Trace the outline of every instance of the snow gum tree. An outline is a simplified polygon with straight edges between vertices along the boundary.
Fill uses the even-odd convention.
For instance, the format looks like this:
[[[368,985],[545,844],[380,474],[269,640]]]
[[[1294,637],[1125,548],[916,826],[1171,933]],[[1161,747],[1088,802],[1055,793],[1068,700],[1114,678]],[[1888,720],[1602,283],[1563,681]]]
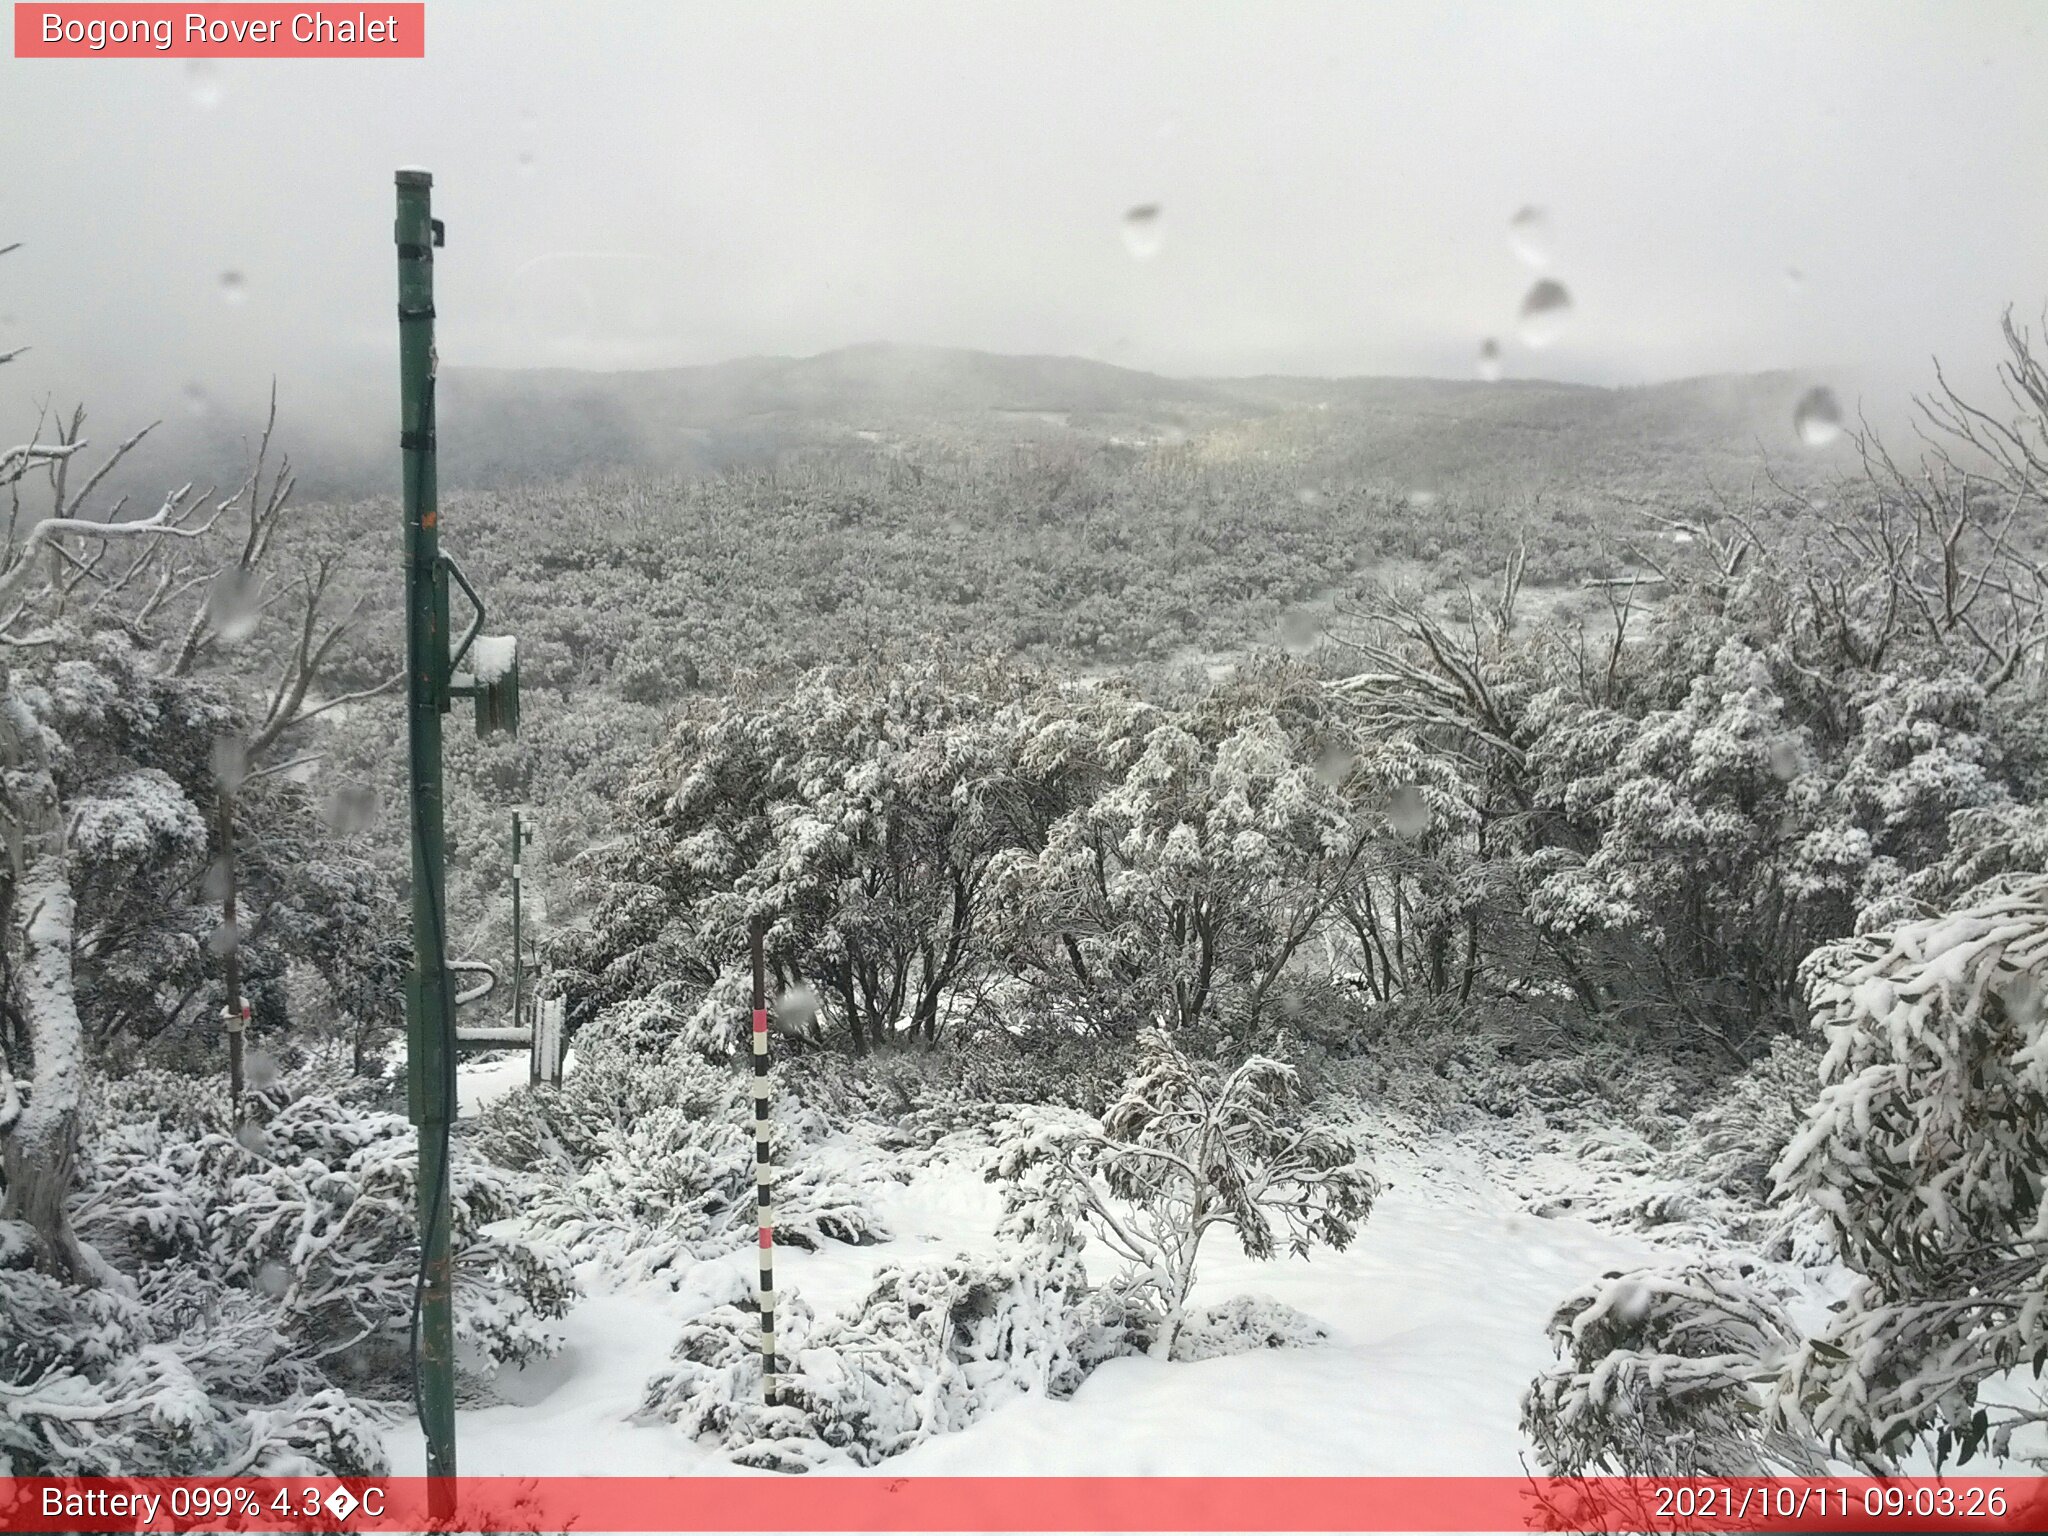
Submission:
[[[289,489],[288,471],[266,489],[261,466],[225,500],[181,486],[147,516],[125,516],[126,498],[107,504],[100,488],[148,434],[148,427],[93,458],[82,412],[40,418],[26,443],[0,451],[0,488],[11,508],[0,563],[0,829],[6,841],[0,893],[7,1006],[0,1038],[0,1219],[22,1222],[37,1263],[56,1276],[90,1282],[100,1272],[67,1221],[88,1073],[118,1056],[217,1020],[220,956],[240,953],[249,990],[274,1002],[286,964],[303,959],[343,991],[383,919],[366,866],[349,852],[310,848],[314,817],[302,787],[278,782],[252,791],[243,922],[223,923],[219,903],[236,881],[209,843],[228,780],[245,772],[246,751],[221,752],[223,740],[267,746],[305,717],[312,674],[332,645],[313,624],[318,592],[302,604],[307,643],[289,651],[269,709],[251,724],[226,690],[194,664],[234,637],[258,634],[262,607],[250,578],[273,540]],[[222,558],[207,535],[247,494],[249,511],[237,554]]]
[[[1057,986],[1088,1023],[1127,1036],[1160,998],[1164,1026],[1188,1039],[1251,1038],[1286,967],[1359,889],[1369,853],[1384,837],[1384,822],[1368,801],[1346,789],[1367,779],[1353,768],[1365,749],[1306,678],[1283,670],[1212,691],[1179,711],[1138,708],[1110,723],[1117,733],[1097,753],[1108,766],[1099,789],[1051,825],[1041,849],[1022,851],[1004,867],[1005,887],[1032,921],[1021,935],[1034,972]]]
[[[87,1264],[66,1217],[87,1061],[73,959],[78,920],[71,847],[76,831],[96,852],[117,846],[134,855],[191,841],[199,814],[172,778],[139,769],[133,752],[147,740],[204,726],[210,706],[196,691],[154,685],[137,657],[136,632],[169,585],[168,569],[155,573],[157,542],[198,537],[203,506],[182,487],[149,516],[118,523],[80,517],[86,497],[142,435],[129,438],[75,491],[66,484],[72,460],[87,447],[80,414],[52,434],[0,452],[0,481],[19,510],[22,482],[36,475],[49,485],[49,511],[12,544],[0,576],[0,807],[9,858],[5,889],[7,960],[17,1024],[0,1071],[0,1150],[7,1186],[0,1219],[22,1221],[34,1233],[37,1262],[64,1277],[84,1276]],[[139,550],[112,578],[81,592],[113,545]],[[139,604],[101,615],[109,594],[117,602],[138,586]],[[28,1076],[22,1084],[13,1064],[25,1058]]]
[[[791,689],[705,704],[683,716],[634,794],[639,827],[589,861],[613,894],[586,941],[566,954],[579,1012],[634,998],[671,1007],[698,1044],[721,1046],[743,1006],[749,918],[769,914],[768,961],[778,987],[808,987],[856,1054],[891,1043],[938,1040],[943,999],[986,968],[995,932],[994,862],[1003,851],[1041,836],[1045,790],[1019,755],[1027,740],[1016,704],[1032,681],[985,668],[966,675],[929,665],[898,669],[822,668]]]

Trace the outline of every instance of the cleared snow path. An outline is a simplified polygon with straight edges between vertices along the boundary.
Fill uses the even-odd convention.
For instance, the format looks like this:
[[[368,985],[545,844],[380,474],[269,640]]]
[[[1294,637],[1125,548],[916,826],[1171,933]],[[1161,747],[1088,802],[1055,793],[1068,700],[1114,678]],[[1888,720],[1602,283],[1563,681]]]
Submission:
[[[1432,1151],[1378,1161],[1391,1185],[1349,1252],[1261,1263],[1245,1259],[1226,1235],[1205,1248],[1197,1300],[1209,1304],[1243,1292],[1268,1294],[1322,1321],[1334,1335],[1327,1345],[1194,1362],[1109,1361],[1064,1403],[1023,1396],[965,1431],[932,1440],[871,1470],[878,1475],[1520,1474],[1519,1394],[1550,1357],[1543,1326],[1560,1298],[1588,1279],[1654,1255],[1649,1245],[1573,1218],[1539,1218],[1447,1143]],[[644,1382],[665,1360],[681,1321],[707,1309],[713,1267],[751,1281],[751,1250],[698,1267],[679,1291],[655,1282],[584,1299],[564,1322],[567,1343],[556,1357],[499,1379],[504,1404],[459,1413],[461,1468],[474,1475],[677,1474],[777,1475],[738,1468],[668,1424],[631,1424]],[[855,1301],[881,1262],[995,1247],[998,1192],[960,1161],[925,1167],[885,1207],[896,1241],[865,1248],[830,1243],[818,1254],[778,1249],[778,1281],[802,1293],[821,1316]],[[395,1472],[421,1473],[424,1453],[409,1422],[388,1432]]]

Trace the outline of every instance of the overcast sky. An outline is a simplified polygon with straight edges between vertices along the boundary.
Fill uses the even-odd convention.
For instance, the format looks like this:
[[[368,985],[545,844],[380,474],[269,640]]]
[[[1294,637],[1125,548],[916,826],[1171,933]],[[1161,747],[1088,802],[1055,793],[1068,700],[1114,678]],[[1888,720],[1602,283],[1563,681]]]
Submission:
[[[451,363],[644,367],[889,340],[1082,355],[1167,371],[1470,374],[1481,338],[1501,336],[1507,373],[1614,383],[1790,366],[1921,381],[1929,353],[1982,365],[2003,304],[2038,313],[2048,291],[2048,50],[2041,7],[2018,3],[1419,4],[1091,0],[1086,3],[521,3],[430,0],[425,62],[0,61],[0,238],[26,247],[0,262],[0,349],[28,341],[37,351],[0,375],[4,422],[43,390],[113,402],[246,401],[273,371],[302,399],[395,357],[391,169],[426,164],[451,236],[438,269],[442,356]],[[1515,341],[1517,304],[1547,274],[1575,300],[1564,334],[1541,352]],[[1510,249],[1509,218],[1526,204],[1547,211],[1551,266],[1538,272]],[[1163,209],[1149,260],[1130,254],[1122,215],[1148,202]]]

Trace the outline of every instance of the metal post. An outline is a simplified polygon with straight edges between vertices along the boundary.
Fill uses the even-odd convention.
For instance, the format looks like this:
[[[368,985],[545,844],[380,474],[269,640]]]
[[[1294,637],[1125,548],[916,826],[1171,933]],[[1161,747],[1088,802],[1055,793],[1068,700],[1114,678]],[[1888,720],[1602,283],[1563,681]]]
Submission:
[[[774,1329],[775,1295],[773,1272],[773,1215],[769,1134],[769,1041],[764,958],[765,920],[757,917],[750,924],[753,995],[752,1026],[754,1129],[756,1151],[757,1226],[760,1255],[760,1282],[759,1297],[764,1404],[774,1404],[777,1387],[777,1364]]]
[[[510,1022],[514,1028],[520,1027],[525,1017],[523,1010],[524,956],[522,930],[522,848],[532,835],[530,829],[523,826],[521,812],[515,808],[511,814],[512,935],[513,959]],[[539,1083],[541,1076],[541,1062],[539,1033],[536,1020],[530,1041],[529,1060],[529,1086]]]
[[[415,1323],[415,1404],[427,1443],[430,1507],[436,1514],[452,1510],[456,1467],[448,1129],[455,1115],[453,1011],[445,948],[444,836],[441,714],[447,706],[449,648],[437,520],[433,255],[438,229],[431,215],[432,176],[410,168],[396,173],[396,229],[401,365],[401,427],[407,618],[407,659],[412,825],[412,892],[415,965],[408,990],[408,1060],[411,1116],[419,1130],[419,1228],[422,1253]]]

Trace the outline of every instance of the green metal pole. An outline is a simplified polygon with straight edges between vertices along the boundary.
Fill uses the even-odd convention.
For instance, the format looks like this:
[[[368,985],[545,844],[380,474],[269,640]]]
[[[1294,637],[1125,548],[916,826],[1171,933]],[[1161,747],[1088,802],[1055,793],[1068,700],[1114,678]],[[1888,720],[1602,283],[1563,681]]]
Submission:
[[[449,642],[441,587],[435,455],[433,257],[437,227],[431,216],[431,174],[410,168],[396,173],[403,491],[407,601],[407,656],[412,824],[412,889],[415,966],[408,992],[408,1061],[411,1116],[419,1131],[419,1228],[422,1252],[415,1340],[415,1402],[426,1440],[428,1477],[452,1480],[456,1473],[450,1195],[448,1176],[449,1129],[455,1111],[453,1019],[445,951],[445,889],[441,714],[447,705]],[[433,1487],[431,1505],[452,1507],[452,1482]]]

